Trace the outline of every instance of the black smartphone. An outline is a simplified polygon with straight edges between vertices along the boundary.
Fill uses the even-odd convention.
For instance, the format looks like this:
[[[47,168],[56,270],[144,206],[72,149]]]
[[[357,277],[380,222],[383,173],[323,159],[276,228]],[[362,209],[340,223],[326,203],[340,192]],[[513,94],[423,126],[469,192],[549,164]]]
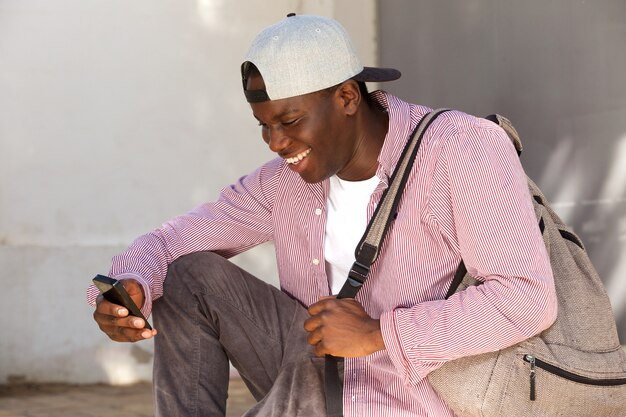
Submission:
[[[121,281],[115,279],[107,276],[98,274],[93,278],[93,282],[102,294],[105,299],[110,302],[124,307],[128,309],[130,315],[143,319],[145,323],[145,328],[152,330],[151,326],[143,315],[140,310],[129,295],[123,286]]]

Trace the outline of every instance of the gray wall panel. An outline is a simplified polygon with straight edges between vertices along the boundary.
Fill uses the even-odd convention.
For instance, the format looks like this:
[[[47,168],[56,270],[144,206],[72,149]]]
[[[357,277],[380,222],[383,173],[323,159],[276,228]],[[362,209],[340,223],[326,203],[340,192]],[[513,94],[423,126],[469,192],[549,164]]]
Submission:
[[[404,73],[401,79],[383,87],[403,98],[433,107],[454,107],[480,116],[497,112],[510,118],[519,131],[525,146],[522,160],[527,172],[542,188],[559,214],[580,234],[594,263],[605,282],[618,322],[622,342],[626,344],[626,162],[626,4],[625,0],[579,1],[566,0],[532,1],[457,0],[385,1],[380,0],[380,65],[396,67]]]

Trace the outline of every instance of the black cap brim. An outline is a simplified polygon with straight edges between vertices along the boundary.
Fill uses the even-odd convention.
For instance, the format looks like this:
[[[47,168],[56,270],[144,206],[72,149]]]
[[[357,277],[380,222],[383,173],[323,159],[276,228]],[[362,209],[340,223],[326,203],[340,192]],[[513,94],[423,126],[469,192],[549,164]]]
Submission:
[[[363,71],[351,78],[357,81],[368,82],[383,82],[396,80],[401,77],[401,72],[395,69],[391,68],[368,67],[364,67]]]

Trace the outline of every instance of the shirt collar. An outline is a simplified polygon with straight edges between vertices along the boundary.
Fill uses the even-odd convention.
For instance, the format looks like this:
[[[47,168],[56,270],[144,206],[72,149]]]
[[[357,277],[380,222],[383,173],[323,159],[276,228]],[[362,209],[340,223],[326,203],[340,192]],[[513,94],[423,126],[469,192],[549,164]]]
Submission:
[[[378,158],[379,166],[376,175],[388,186],[388,179],[391,175],[396,165],[405,146],[409,136],[421,118],[431,110],[429,108],[408,103],[401,100],[393,95],[381,90],[377,90],[370,94],[371,98],[386,110],[389,118],[389,127],[382,147]]]

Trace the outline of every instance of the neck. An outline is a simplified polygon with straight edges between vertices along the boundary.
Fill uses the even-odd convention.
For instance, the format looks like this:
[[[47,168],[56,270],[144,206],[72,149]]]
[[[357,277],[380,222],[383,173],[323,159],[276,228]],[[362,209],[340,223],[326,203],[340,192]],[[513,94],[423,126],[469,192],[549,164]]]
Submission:
[[[377,106],[371,106],[362,101],[361,108],[356,117],[356,128],[357,139],[353,157],[348,167],[337,174],[341,179],[349,181],[359,181],[368,179],[374,176],[378,168],[378,157],[382,148],[388,129],[389,118],[387,113],[382,109]]]

